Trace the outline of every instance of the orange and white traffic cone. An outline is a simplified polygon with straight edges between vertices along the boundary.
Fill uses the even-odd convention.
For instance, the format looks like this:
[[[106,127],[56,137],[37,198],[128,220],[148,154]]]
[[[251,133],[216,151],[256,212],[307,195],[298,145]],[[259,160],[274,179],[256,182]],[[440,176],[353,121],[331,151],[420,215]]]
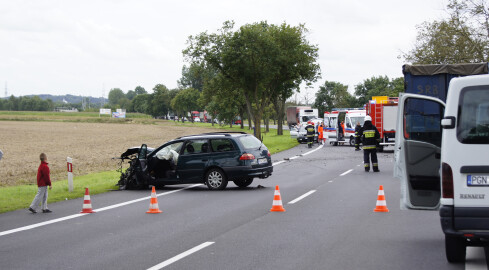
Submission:
[[[387,209],[386,203],[383,186],[381,185],[380,185],[378,193],[378,198],[376,203],[376,207],[374,210],[374,212],[389,212],[388,207]]]
[[[279,186],[277,185],[275,190],[274,195],[273,205],[270,211],[275,212],[285,212],[285,210],[283,207],[280,193]]]
[[[83,205],[82,210],[80,213],[94,213],[96,212],[92,210],[92,207],[89,193],[89,189],[87,188],[85,188],[85,192]]]
[[[153,185],[152,189],[150,203],[149,209],[146,213],[156,214],[157,213],[162,213],[162,212],[159,208],[156,195],[155,188]]]

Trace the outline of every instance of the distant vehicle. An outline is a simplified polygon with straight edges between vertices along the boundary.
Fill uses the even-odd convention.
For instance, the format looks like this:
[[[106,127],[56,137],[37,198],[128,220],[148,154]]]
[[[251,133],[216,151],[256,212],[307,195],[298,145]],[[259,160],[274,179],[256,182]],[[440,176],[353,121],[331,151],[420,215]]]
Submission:
[[[369,114],[372,118],[372,123],[378,130],[380,134],[381,142],[379,143],[378,150],[382,151],[384,147],[390,146],[394,146],[395,142],[396,126],[397,121],[398,99],[397,97],[378,96],[374,96],[369,102],[366,106],[368,116]]]
[[[198,118],[194,118],[194,122],[201,122],[200,118],[196,117]]]
[[[442,229],[445,235],[445,248],[447,260],[451,262],[465,262],[466,246],[489,246],[489,167],[488,163],[489,143],[489,75],[475,75],[488,73],[488,62],[479,64],[429,65],[404,65],[403,70],[405,76],[406,94],[400,94],[395,150],[395,160],[394,175],[401,180],[401,208],[412,209],[439,210]],[[418,89],[420,94],[410,94]],[[468,76],[458,78],[455,76]]]
[[[307,132],[305,128],[307,125],[307,123],[299,126],[295,126],[291,128],[290,133],[291,138],[298,139],[296,140],[300,143],[307,143]],[[315,133],[314,140],[314,142],[318,142],[318,135],[319,134]]]
[[[130,167],[122,174],[118,184],[123,189],[137,189],[146,188],[150,185],[158,186],[196,183],[204,183],[212,190],[222,190],[227,186],[228,181],[232,181],[239,187],[249,186],[255,178],[266,178],[272,175],[273,167],[270,153],[265,145],[252,135],[242,132],[218,132],[180,137],[166,143],[155,149],[147,147],[146,143],[139,147],[130,148],[121,155],[122,160],[129,159]]]
[[[318,118],[318,111],[317,109],[313,109],[309,106],[291,106],[293,107],[288,107],[286,112],[287,114],[287,123],[289,127],[289,128],[293,126],[298,126],[304,123],[306,123],[310,120],[316,118]]]
[[[195,123],[195,119],[200,118],[200,112],[196,111],[191,111],[190,117]]]
[[[355,142],[355,126],[358,121],[363,127],[364,120],[366,115],[366,111],[361,108],[339,108],[337,109],[333,109],[333,111],[324,113],[324,132],[323,130],[324,138],[331,144],[335,146],[339,144],[343,144],[347,143],[351,146],[354,146]],[[344,122],[344,131],[340,126],[341,122]],[[340,131],[343,131],[343,137],[340,136]]]

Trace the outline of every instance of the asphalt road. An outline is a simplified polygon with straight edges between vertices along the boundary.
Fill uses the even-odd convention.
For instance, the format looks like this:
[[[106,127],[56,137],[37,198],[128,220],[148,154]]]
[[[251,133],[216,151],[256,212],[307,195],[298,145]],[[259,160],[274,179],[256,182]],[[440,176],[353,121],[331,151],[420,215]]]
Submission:
[[[352,147],[326,145],[311,152],[304,144],[272,156],[275,164],[273,176],[263,180],[257,179],[249,188],[239,189],[231,182],[225,191],[210,191],[204,186],[172,186],[157,191],[160,214],[147,214],[150,191],[117,191],[90,196],[96,214],[77,215],[82,205],[82,199],[50,204],[51,214],[31,214],[24,209],[0,215],[0,269],[150,269],[268,269],[487,269],[482,248],[469,248],[467,264],[448,264],[444,252],[444,240],[437,211],[401,211],[399,207],[400,189],[398,180],[392,177],[392,153],[379,153],[381,173],[364,173],[362,163],[362,152],[354,152]],[[384,186],[389,213],[374,213],[379,185]],[[275,185],[279,185],[286,213],[270,212]],[[303,194],[310,194],[298,200]]]

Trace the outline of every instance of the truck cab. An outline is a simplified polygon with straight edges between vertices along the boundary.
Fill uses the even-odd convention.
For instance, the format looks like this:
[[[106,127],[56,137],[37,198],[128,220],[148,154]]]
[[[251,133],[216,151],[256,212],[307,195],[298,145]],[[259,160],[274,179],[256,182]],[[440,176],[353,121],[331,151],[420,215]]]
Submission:
[[[400,96],[395,147],[395,160],[394,175],[401,180],[401,209],[411,209],[439,210],[441,226],[445,236],[446,259],[451,262],[464,262],[466,253],[466,246],[488,246],[489,240],[489,75],[476,75],[451,79],[445,102],[435,97],[415,94],[404,94]]]

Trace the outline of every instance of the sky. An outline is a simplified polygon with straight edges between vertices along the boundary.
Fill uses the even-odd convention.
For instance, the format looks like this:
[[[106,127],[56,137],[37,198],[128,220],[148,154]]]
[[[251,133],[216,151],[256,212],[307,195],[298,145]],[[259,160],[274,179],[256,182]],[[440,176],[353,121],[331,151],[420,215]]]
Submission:
[[[62,95],[67,94],[98,97],[106,97],[111,88],[119,88],[126,92],[140,85],[150,92],[156,84],[165,84],[169,89],[176,88],[185,60],[182,54],[189,36],[205,32],[216,32],[226,20],[234,20],[236,26],[262,21],[274,24],[286,23],[295,26],[303,22],[308,30],[307,39],[319,48],[318,62],[321,68],[321,77],[310,89],[302,88],[298,99],[311,99],[324,81],[335,81],[349,85],[351,91],[356,85],[373,76],[401,77],[404,60],[399,56],[413,48],[417,32],[416,25],[445,17],[446,0],[342,0],[260,0],[190,0],[178,1],[156,0],[86,0],[82,1],[62,0],[0,0],[0,97],[4,96],[6,83],[9,95],[19,96],[43,94]]]

